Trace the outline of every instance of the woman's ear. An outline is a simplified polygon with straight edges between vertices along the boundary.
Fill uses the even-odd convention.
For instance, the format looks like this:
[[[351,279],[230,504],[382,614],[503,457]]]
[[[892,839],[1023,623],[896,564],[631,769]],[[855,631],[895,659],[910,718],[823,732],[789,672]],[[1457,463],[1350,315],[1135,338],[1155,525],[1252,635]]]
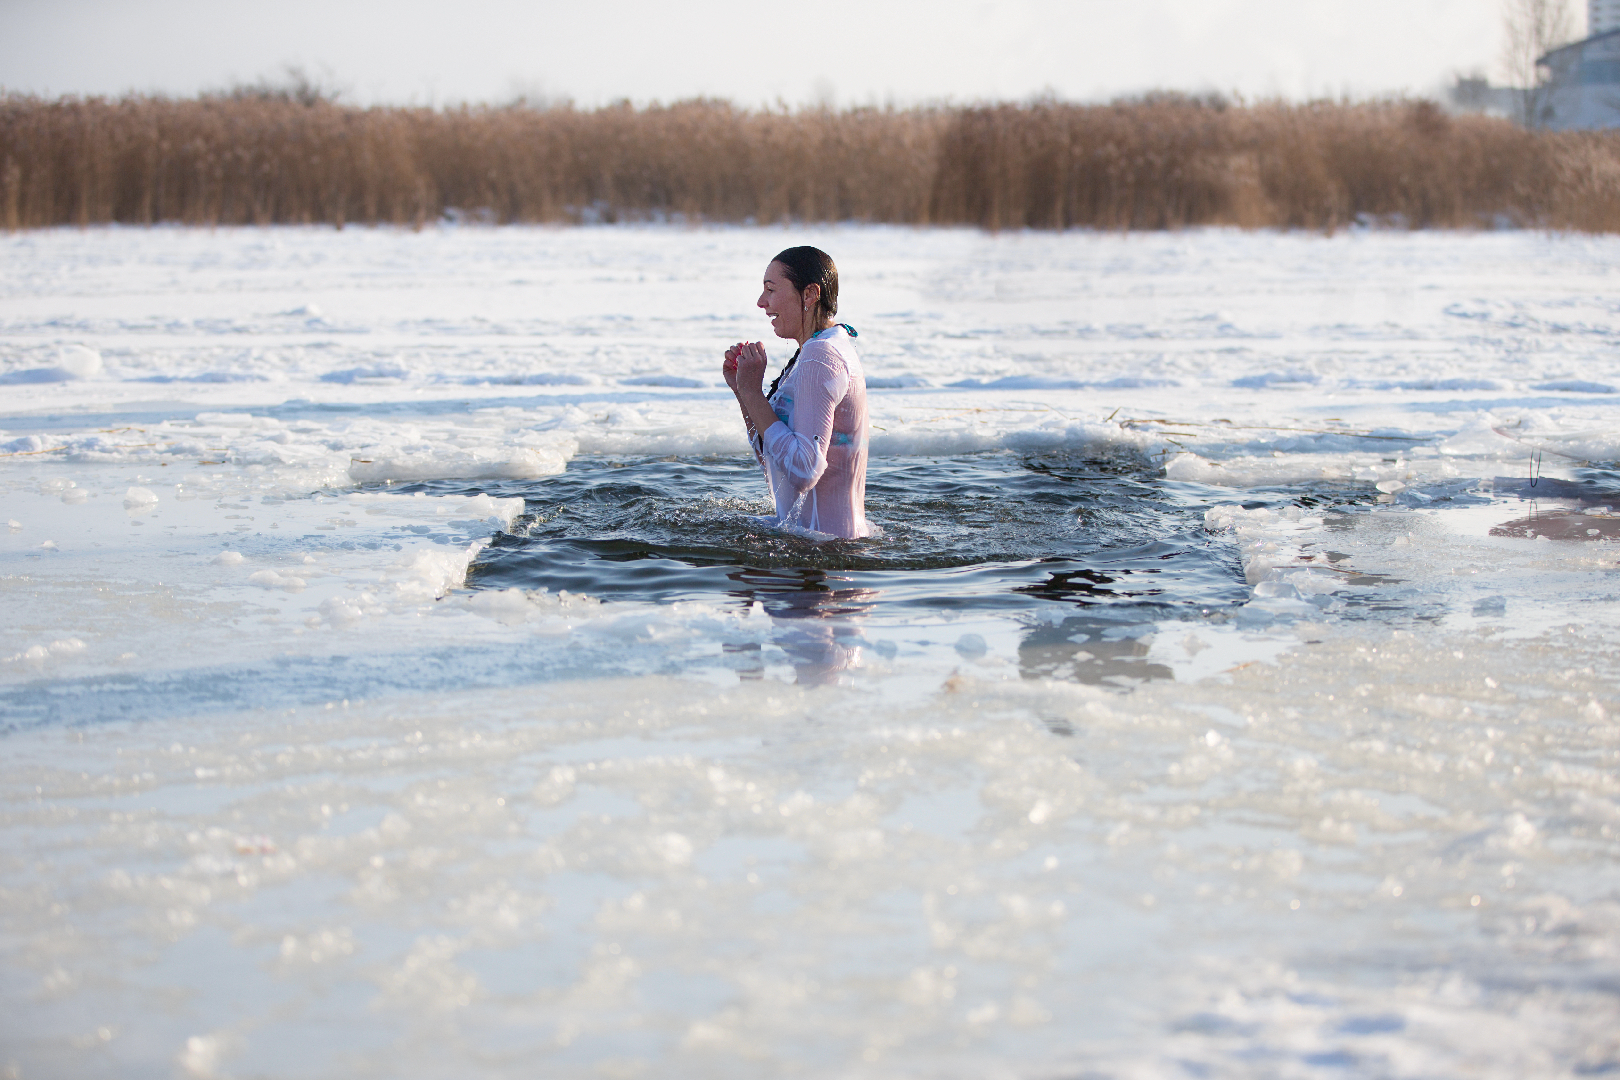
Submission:
[[[802,291],[803,305],[806,310],[816,308],[819,304],[821,289],[819,283],[811,283]]]

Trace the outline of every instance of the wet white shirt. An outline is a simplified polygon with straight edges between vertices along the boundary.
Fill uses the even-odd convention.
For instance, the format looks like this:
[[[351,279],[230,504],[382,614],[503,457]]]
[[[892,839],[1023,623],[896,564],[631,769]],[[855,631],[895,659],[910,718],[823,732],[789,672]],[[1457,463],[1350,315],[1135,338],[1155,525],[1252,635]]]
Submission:
[[[750,440],[774,497],[779,524],[846,538],[864,537],[871,534],[864,515],[864,497],[870,428],[864,374],[849,329],[841,323],[815,335],[802,346],[798,359],[769,401],[779,420],[761,435],[749,427]]]

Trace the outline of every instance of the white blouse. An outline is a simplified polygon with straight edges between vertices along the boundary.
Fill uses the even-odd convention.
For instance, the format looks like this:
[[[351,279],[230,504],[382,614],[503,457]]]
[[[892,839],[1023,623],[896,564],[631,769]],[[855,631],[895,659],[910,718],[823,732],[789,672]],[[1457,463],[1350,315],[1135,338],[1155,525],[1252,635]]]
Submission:
[[[779,420],[761,435],[749,424],[749,438],[772,492],[779,524],[848,539],[870,535],[863,509],[870,428],[864,375],[849,327],[840,323],[811,337],[801,348],[797,361],[769,401]]]

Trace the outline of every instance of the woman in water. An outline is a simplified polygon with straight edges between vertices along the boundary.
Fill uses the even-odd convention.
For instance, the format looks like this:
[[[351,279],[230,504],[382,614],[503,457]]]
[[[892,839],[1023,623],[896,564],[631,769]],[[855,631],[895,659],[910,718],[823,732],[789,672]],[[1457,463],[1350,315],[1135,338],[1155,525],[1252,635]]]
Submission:
[[[767,391],[761,389],[768,358],[761,342],[739,343],[726,351],[723,372],[741,407],[751,445],[765,474],[776,506],[778,523],[844,538],[870,535],[863,511],[869,431],[864,374],[854,346],[855,329],[832,321],[837,309],[838,277],[832,258],[815,247],[801,246],[782,251],[767,267],[758,304],[770,318],[777,337],[794,339],[800,347]]]

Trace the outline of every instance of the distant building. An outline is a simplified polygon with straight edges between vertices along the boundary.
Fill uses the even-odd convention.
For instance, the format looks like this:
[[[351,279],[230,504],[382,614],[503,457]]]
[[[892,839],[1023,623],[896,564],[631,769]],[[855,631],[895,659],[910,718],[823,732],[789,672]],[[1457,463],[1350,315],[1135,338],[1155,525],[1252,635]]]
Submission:
[[[1588,0],[1588,37],[1597,36],[1620,28],[1620,0]]]
[[[1551,51],[1538,59],[1538,65],[1547,69],[1547,80],[1537,96],[1536,125],[1554,129],[1605,128],[1620,127],[1620,0],[1588,0],[1588,38]]]
[[[1493,116],[1517,119],[1522,111],[1523,91],[1516,88],[1492,85],[1484,75],[1457,76],[1453,85],[1446,89],[1446,103],[1452,111],[1459,113],[1482,113]]]

